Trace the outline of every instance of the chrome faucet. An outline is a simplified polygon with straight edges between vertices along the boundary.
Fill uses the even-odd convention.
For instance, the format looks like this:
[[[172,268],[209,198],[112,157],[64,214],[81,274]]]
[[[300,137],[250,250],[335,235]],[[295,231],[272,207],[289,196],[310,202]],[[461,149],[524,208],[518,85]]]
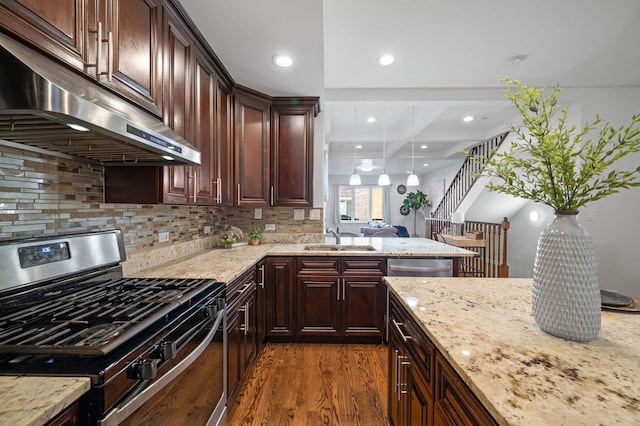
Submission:
[[[327,228],[327,232],[329,232],[333,234],[335,236],[336,240],[336,244],[340,245],[340,238],[341,240],[340,232],[340,228],[338,227],[337,226],[335,231],[331,228]]]

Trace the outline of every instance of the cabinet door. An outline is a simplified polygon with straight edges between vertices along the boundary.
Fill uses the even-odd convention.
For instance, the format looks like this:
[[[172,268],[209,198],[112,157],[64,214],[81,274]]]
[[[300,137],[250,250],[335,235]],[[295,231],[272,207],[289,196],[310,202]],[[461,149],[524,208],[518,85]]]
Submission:
[[[285,336],[293,336],[295,331],[294,324],[294,315],[293,311],[294,301],[295,273],[294,258],[268,258],[265,262],[265,323],[266,333],[268,337]]]
[[[216,82],[216,125],[215,158],[216,170],[215,174],[216,182],[216,203],[228,206],[233,205],[234,183],[234,172],[233,165],[234,159],[232,129],[232,118],[233,96],[226,84],[219,79]]]
[[[217,81],[213,66],[206,58],[204,54],[197,54],[195,61],[194,107],[195,131],[192,138],[192,143],[201,153],[201,164],[197,166],[191,166],[193,188],[191,188],[192,195],[190,198],[194,203],[207,205],[215,202],[214,178],[215,132],[215,87]]]
[[[382,281],[382,274],[378,277],[356,277],[342,278],[341,299],[341,329],[346,336],[384,337],[385,291]]]
[[[109,87],[158,116],[162,115],[161,104],[162,95],[161,86],[162,7],[159,0],[102,0],[100,19],[106,32],[101,37],[107,44],[101,49],[104,59],[98,62],[104,65],[100,71],[100,82]]]
[[[193,121],[188,119],[192,114],[191,101],[192,74],[194,55],[192,40],[180,22],[167,12],[166,21],[164,75],[165,98],[164,109],[164,122],[178,134],[189,141],[192,133],[190,125]],[[164,166],[164,203],[188,203],[191,195],[191,186],[189,182],[192,177],[192,166]]]
[[[247,206],[266,206],[270,204],[269,164],[270,160],[269,137],[269,101],[243,91],[235,92],[234,123],[235,134],[234,139],[235,163],[236,205]]]
[[[292,206],[311,207],[313,203],[313,126],[315,107],[317,100],[307,101],[296,99],[296,103],[279,101],[274,100],[271,123],[272,129],[271,146],[272,150],[271,165],[272,205],[277,206]]]
[[[406,399],[404,396],[404,389],[400,389],[400,381],[401,363],[404,358],[406,353],[401,340],[396,331],[390,329],[389,334],[389,339],[388,348],[389,352],[388,383],[388,403],[389,421],[391,425],[396,426],[404,425],[406,422],[404,417],[406,414]]]
[[[339,318],[340,314],[339,309],[339,287],[340,279],[337,275],[333,277],[329,276],[308,276],[298,277],[297,290],[298,294],[297,301],[297,336],[336,336],[340,334]]]
[[[405,365],[403,382],[403,386],[406,390],[407,404],[406,406],[407,412],[405,417],[408,425],[433,425],[433,402],[432,395],[429,393],[427,381],[418,368],[414,359],[408,356],[409,362]]]
[[[87,59],[87,44],[90,38],[97,40],[97,27],[95,13],[95,8],[88,8],[86,0],[51,0],[47,1],[37,0],[7,0],[0,3],[0,27],[6,32],[40,50],[49,53],[59,60],[83,72],[87,63],[92,61]],[[95,70],[86,70],[95,74]],[[95,32],[90,34],[90,30]]]

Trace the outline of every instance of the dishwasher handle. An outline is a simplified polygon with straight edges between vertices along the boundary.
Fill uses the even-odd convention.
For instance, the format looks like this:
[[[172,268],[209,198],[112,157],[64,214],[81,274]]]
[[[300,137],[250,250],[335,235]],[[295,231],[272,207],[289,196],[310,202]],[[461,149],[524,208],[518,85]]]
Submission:
[[[400,272],[414,272],[419,273],[442,272],[447,272],[452,268],[448,265],[436,266],[417,266],[395,265],[389,265],[388,267],[389,271]]]

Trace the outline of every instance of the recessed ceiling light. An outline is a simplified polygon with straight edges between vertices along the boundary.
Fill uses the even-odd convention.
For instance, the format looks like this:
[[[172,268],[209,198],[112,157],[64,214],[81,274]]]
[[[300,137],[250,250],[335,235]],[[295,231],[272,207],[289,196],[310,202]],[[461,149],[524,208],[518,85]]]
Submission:
[[[362,147],[362,145],[356,145],[357,150],[358,149],[361,149]]]
[[[429,147],[426,145],[421,145],[420,148],[422,149],[426,149]]]
[[[379,64],[385,66],[392,64],[394,61],[394,57],[391,55],[387,54],[379,57],[378,60]]]
[[[466,116],[463,119],[464,122],[470,122],[474,120],[474,117],[470,115]]]
[[[425,167],[428,167],[430,165],[427,163],[423,163],[424,168]]]
[[[374,123],[376,122],[376,118],[373,116],[371,116],[367,118],[367,123]]]
[[[292,66],[293,62],[293,60],[290,56],[286,55],[275,55],[272,59],[275,64],[280,67],[287,68]]]

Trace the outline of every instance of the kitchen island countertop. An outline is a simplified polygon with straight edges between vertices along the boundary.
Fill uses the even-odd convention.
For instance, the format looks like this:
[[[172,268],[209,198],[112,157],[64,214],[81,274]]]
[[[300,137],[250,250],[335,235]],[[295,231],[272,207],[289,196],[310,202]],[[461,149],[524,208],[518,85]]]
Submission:
[[[439,350],[500,425],[623,425],[640,424],[640,315],[603,311],[601,331],[597,338],[588,343],[573,342],[552,336],[540,330],[531,315],[531,279],[427,278],[385,277],[390,290],[396,294]]]
[[[463,249],[424,238],[378,238],[350,237],[341,239],[341,245],[372,245],[376,251],[357,250],[335,251],[305,250],[306,244],[265,243],[256,246],[246,245],[236,246],[230,249],[216,248],[210,249],[131,274],[135,277],[170,278],[214,278],[222,282],[230,282],[237,278],[250,267],[267,255],[280,256],[370,256],[397,257],[431,257],[446,258],[469,257],[477,256],[476,252]],[[330,237],[325,239],[327,244],[335,244],[335,239]]]

